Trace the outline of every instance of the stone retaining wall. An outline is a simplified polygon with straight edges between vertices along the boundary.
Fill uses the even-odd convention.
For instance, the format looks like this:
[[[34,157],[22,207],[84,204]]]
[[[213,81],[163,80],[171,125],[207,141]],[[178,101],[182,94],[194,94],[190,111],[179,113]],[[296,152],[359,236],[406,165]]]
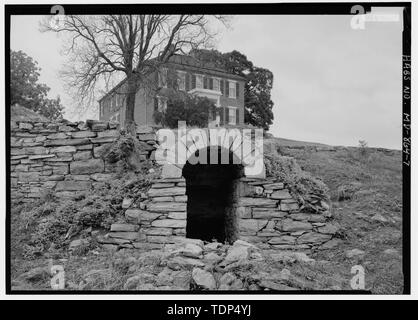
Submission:
[[[297,202],[281,182],[270,180],[262,180],[242,178],[238,181],[237,194],[237,201],[234,205],[235,212],[234,217],[238,226],[238,238],[249,242],[256,243],[260,248],[300,250],[310,250],[325,246],[332,245],[332,236],[338,231],[338,227],[329,221],[328,205],[324,202],[323,209],[320,213],[313,214],[301,213]],[[167,244],[173,243],[186,236],[187,210],[186,181],[182,178],[178,179],[161,179],[153,181],[152,186],[142,200],[138,208],[132,207],[128,198],[125,202],[125,213],[126,223],[120,223],[112,225],[111,231],[106,238],[99,240],[108,245],[118,245],[128,248],[136,248],[151,249],[160,248]]]
[[[57,197],[71,197],[95,187],[100,187],[104,181],[111,179],[115,169],[115,165],[109,163],[101,158],[104,147],[115,141],[120,135],[117,124],[105,122],[89,121],[85,122],[71,122],[65,121],[56,123],[34,122],[11,122],[10,157],[11,199],[15,201],[28,202],[38,198],[52,189]],[[144,160],[150,157],[155,145],[155,135],[151,132],[147,131],[138,133],[138,140],[147,147],[142,155]]]
[[[66,121],[58,123],[24,122],[12,122],[10,146],[11,192],[12,201],[21,201],[28,202],[41,197],[46,192],[53,191],[56,197],[73,197],[92,188],[100,187],[111,178],[117,167],[103,159],[102,154],[106,146],[112,143],[119,137],[120,133],[116,124],[95,121],[79,122],[74,123]],[[321,204],[323,210],[315,214],[301,213],[298,203],[292,196],[282,182],[270,179],[250,178],[235,180],[234,201],[226,223],[236,226],[236,236],[240,239],[254,243],[263,248],[308,250],[332,245],[332,236],[338,231],[338,227],[329,221],[328,207],[326,203]],[[178,239],[186,237],[187,209],[186,180],[181,176],[181,169],[176,169],[175,174],[170,174],[169,165],[165,165],[162,170],[163,178],[154,180],[150,189],[142,197],[138,207],[132,207],[132,199],[124,199],[123,204],[125,221],[113,224],[109,233],[98,240],[105,245],[149,249],[160,248],[166,244],[175,243]],[[143,160],[153,159],[157,145],[156,136],[152,128],[138,128],[137,135],[140,144],[144,146],[141,156]]]

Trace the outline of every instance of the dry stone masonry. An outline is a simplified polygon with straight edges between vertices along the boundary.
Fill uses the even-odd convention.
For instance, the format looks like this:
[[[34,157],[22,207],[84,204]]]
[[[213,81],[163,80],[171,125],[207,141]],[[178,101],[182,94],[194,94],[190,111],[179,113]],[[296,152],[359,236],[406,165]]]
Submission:
[[[113,123],[94,121],[72,122],[65,121],[56,123],[38,122],[11,122],[10,159],[11,194],[12,200],[29,202],[39,198],[49,190],[54,191],[57,197],[71,197],[95,187],[101,187],[104,182],[112,179],[112,175],[115,171],[115,166],[107,162],[101,158],[104,148],[116,140],[120,134],[117,124]],[[144,147],[142,156],[144,160],[152,155],[155,143],[155,134],[148,130],[139,132],[138,138]]]
[[[261,248],[266,249],[297,250],[309,250],[331,245],[333,236],[338,230],[338,226],[333,224],[329,220],[328,206],[325,202],[323,212],[312,214],[299,212],[299,205],[282,183],[267,179],[259,180],[255,179],[241,178],[237,183],[234,211],[231,215],[237,226],[237,238],[256,244]],[[108,238],[100,240],[106,244],[121,245],[126,248],[133,248],[154,249],[161,248],[166,244],[174,243],[186,235],[187,209],[186,180],[182,178],[165,178],[154,181],[147,194],[145,194],[139,208],[131,208],[127,199],[126,203],[129,207],[125,212],[126,224],[114,224]]]
[[[52,191],[58,197],[73,197],[92,188],[101,188],[105,182],[111,180],[116,170],[115,165],[108,162],[101,157],[105,147],[112,143],[121,135],[116,124],[88,120],[87,122],[70,122],[66,121],[57,123],[31,122],[11,122],[10,157],[12,201],[22,201],[29,202],[41,197],[45,192]],[[218,227],[229,229],[228,241],[232,243],[238,239],[252,243],[263,249],[300,250],[310,250],[334,245],[332,238],[338,231],[338,227],[330,221],[329,208],[326,203],[320,203],[321,210],[314,214],[301,212],[298,202],[283,183],[270,178],[250,178],[244,176],[233,181],[233,190],[230,203],[225,211],[225,225]],[[134,205],[132,199],[123,199],[124,221],[112,224],[108,234],[99,237],[97,241],[110,248],[135,248],[148,250],[161,248],[187,237],[188,209],[187,183],[180,168],[168,164],[163,166],[161,177],[153,181],[150,189],[142,195],[139,204]],[[144,127],[137,130],[139,143],[144,146],[141,160],[155,160],[155,150],[158,146],[154,129]]]

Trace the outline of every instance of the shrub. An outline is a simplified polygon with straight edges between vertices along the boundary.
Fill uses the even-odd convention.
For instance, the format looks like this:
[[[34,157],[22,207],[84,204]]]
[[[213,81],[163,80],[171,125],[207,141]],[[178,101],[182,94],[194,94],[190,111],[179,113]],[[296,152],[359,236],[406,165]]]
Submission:
[[[337,200],[339,201],[350,200],[354,198],[355,193],[359,191],[361,187],[361,183],[357,182],[352,182],[339,186],[337,190]]]
[[[19,212],[14,213],[13,228],[18,237],[20,243],[15,245],[16,248],[23,247],[23,255],[28,258],[32,258],[45,252],[63,249],[75,238],[84,235],[88,229],[108,229],[111,225],[123,211],[121,205],[124,197],[129,197],[136,201],[140,199],[142,193],[149,187],[152,177],[142,173],[125,172],[117,179],[107,182],[104,187],[93,189],[89,194],[76,199],[68,199],[58,201],[51,196],[40,200],[33,204],[21,207]],[[91,247],[83,247],[83,253]]]
[[[360,155],[364,155],[363,156],[367,155],[367,151],[368,145],[366,141],[364,140],[359,140],[359,143]]]
[[[121,131],[121,135],[114,142],[110,144],[105,146],[102,154],[102,158],[109,163],[113,164],[118,163],[123,171],[130,170],[137,171],[141,169],[144,163],[144,159],[142,159],[144,152],[148,152],[149,147],[146,142],[140,141],[129,134]]]
[[[178,128],[178,121],[186,121],[188,126],[203,127],[207,127],[209,119],[209,115],[214,113],[216,109],[214,103],[205,97],[205,98],[189,95],[176,95],[169,98],[167,104],[167,109],[163,111],[158,111],[154,113],[154,119],[157,124],[160,124],[165,127],[174,128]]]
[[[298,201],[301,206],[301,210],[307,212],[316,212],[328,210],[329,194],[329,189],[321,180],[312,176],[308,173],[302,170],[294,158],[285,156],[276,156],[269,154],[265,154],[264,159],[266,170],[266,175],[276,178],[284,183],[291,193]]]

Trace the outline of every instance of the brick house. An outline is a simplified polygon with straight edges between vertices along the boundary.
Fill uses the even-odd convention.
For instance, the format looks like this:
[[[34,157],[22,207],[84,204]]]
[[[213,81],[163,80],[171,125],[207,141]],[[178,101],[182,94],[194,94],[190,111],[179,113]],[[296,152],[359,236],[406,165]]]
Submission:
[[[151,73],[147,78],[147,85],[142,85],[138,88],[135,99],[135,122],[139,125],[156,126],[153,115],[156,110],[163,111],[167,106],[168,97],[174,92],[183,92],[209,98],[216,106],[216,114],[209,114],[209,127],[229,125],[242,125],[244,121],[244,92],[245,78],[229,73],[210,64],[204,64],[192,56],[180,55],[173,55],[168,62],[163,65],[156,71]],[[99,120],[104,121],[118,121],[123,128],[125,122],[126,98],[125,79],[99,100]]]

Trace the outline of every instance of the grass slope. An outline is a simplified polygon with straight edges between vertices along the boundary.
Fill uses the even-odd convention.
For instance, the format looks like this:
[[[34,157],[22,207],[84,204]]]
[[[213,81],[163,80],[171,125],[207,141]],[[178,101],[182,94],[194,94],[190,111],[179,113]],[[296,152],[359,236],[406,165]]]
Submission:
[[[327,184],[331,191],[332,211],[335,220],[343,228],[339,235],[344,241],[336,248],[324,251],[318,253],[315,258],[334,262],[323,274],[344,279],[351,279],[350,268],[356,264],[362,265],[365,269],[365,287],[375,293],[401,293],[403,287],[402,264],[402,178],[401,153],[397,151],[386,151],[366,150],[364,155],[359,148],[345,148],[334,151],[315,151],[304,149],[281,149],[281,153],[295,158],[303,169],[320,178]],[[356,190],[352,199],[338,202],[338,188],[344,185],[354,185]],[[345,253],[348,249],[359,249],[365,252],[364,256],[357,259],[347,259]],[[345,280],[345,289],[350,289],[349,283]]]

